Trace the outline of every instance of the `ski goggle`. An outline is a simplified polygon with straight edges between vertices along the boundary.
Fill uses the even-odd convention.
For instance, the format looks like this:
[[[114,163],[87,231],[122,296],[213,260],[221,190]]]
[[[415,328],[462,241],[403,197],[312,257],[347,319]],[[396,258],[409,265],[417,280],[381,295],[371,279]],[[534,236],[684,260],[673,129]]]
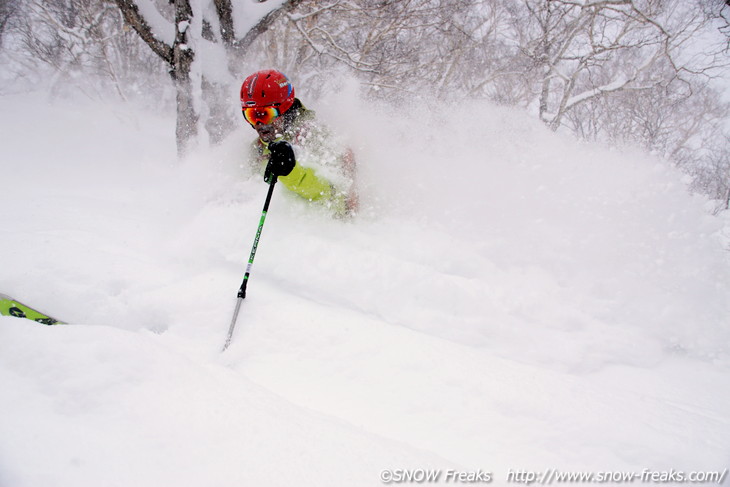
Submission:
[[[276,107],[270,106],[264,107],[246,107],[242,109],[243,115],[246,121],[250,124],[255,127],[257,123],[267,125],[273,122],[280,114],[279,110]]]

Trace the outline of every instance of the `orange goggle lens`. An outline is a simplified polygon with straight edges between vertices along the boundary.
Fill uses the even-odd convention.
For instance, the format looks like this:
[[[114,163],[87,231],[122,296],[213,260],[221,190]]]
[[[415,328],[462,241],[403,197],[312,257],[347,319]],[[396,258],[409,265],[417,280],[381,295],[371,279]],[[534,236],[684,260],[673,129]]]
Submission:
[[[265,125],[272,123],[280,114],[279,110],[271,105],[266,107],[251,107],[243,108],[243,115],[246,121],[253,126],[260,122]]]

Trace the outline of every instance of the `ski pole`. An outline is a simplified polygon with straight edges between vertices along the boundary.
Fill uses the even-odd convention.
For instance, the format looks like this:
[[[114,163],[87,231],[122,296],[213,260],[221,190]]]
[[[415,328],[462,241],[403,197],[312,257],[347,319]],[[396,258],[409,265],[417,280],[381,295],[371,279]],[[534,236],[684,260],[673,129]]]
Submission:
[[[261,234],[262,230],[264,224],[275,185],[277,181],[277,176],[272,175],[269,186],[267,195],[251,252],[249,258],[245,274],[237,295],[237,301],[232,320],[230,324],[226,340],[222,350],[225,351],[229,346],[231,342],[238,314],[242,303],[246,296],[246,289],[252,266]]]

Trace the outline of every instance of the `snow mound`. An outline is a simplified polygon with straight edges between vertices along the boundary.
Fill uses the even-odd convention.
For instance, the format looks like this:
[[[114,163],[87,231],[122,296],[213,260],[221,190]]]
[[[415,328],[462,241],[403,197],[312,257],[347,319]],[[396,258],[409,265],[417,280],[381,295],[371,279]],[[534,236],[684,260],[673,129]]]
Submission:
[[[503,485],[509,468],[722,468],[730,449],[726,379],[730,346],[730,264],[726,247],[727,215],[709,216],[702,199],[688,194],[679,173],[639,151],[585,145],[548,130],[521,112],[477,103],[455,120],[447,107],[419,107],[398,116],[344,92],[318,106],[320,116],[347,137],[358,158],[363,211],[351,222],[333,220],[277,187],[270,209],[231,349],[220,354],[267,188],[247,170],[243,156],[254,133],[245,126],[219,147],[176,162],[171,114],[151,114],[133,107],[47,100],[36,94],[0,97],[0,127],[5,135],[2,160],[0,290],[73,324],[51,328],[12,318],[0,318],[0,406],[11,421],[0,422],[0,486],[92,486],[113,478],[120,485],[381,485],[378,473],[385,468],[457,468],[494,471],[495,485]]]

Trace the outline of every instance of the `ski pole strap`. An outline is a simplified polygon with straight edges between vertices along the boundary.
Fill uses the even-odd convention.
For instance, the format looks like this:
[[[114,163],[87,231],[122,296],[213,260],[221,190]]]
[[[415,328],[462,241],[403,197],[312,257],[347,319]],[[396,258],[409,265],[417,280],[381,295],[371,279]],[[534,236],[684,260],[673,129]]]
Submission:
[[[268,211],[274,188],[278,178],[274,175],[270,182],[268,191],[254,241],[247,265],[245,274],[237,295],[238,298],[244,299],[246,295],[246,288],[259,242],[263,227]]]

